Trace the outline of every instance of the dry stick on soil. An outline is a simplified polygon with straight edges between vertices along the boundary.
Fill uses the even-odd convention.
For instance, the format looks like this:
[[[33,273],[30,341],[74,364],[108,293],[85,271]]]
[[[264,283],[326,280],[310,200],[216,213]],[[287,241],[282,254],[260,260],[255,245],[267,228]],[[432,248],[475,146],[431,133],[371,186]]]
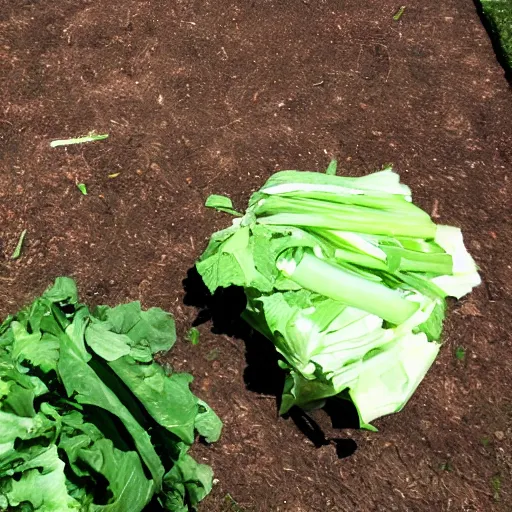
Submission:
[[[433,218],[439,218],[438,207],[439,209],[439,203],[438,199],[434,199],[434,201],[431,216]]]

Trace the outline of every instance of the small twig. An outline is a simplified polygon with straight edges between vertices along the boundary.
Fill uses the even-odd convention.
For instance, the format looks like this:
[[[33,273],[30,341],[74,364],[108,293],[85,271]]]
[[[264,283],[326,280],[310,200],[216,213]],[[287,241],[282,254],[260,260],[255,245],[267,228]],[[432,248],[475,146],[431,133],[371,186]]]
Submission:
[[[434,199],[434,201],[431,216],[433,218],[439,218],[438,207],[439,209],[439,203],[438,199]]]
[[[209,131],[214,130],[218,130],[226,128],[234,124],[241,122],[242,118],[238,118],[224,125],[216,127],[212,127]]]

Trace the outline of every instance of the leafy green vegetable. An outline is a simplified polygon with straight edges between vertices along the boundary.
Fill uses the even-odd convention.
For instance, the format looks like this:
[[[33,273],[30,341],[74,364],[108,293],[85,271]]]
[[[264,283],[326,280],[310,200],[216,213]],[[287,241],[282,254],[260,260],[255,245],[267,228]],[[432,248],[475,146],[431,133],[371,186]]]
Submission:
[[[512,2],[509,0],[480,0],[483,13],[488,22],[492,37],[495,39],[502,51],[505,63],[508,67],[508,71],[512,71]]]
[[[156,307],[144,312],[138,302],[113,307],[100,306],[92,313],[78,302],[76,285],[70,278],[58,278],[53,286],[31,305],[3,322],[0,327],[0,507],[46,512],[65,511],[115,512],[142,511],[152,499],[157,499],[164,510],[190,511],[211,490],[212,473],[209,467],[197,463],[186,453],[198,434],[210,443],[219,439],[222,424],[213,411],[190,391],[191,376],[183,373],[168,373],[152,359],[155,353],[171,349],[176,339],[174,321],[170,315]]]
[[[175,512],[186,512],[188,509],[184,504],[187,498],[193,503],[197,503],[203,499],[212,489],[212,478],[213,474],[211,468],[205,465],[199,464],[191,457],[186,454],[182,454],[179,459],[177,464],[166,474],[164,482],[165,486],[169,490],[166,494],[164,502],[166,509]]]
[[[17,466],[13,470],[14,475],[20,476],[20,478],[10,478],[9,490],[5,494],[9,506],[17,506],[24,502],[29,502],[35,510],[47,512],[80,510],[80,503],[67,493],[64,470],[65,464],[58,456],[56,445],[51,445],[48,449],[27,461]]]
[[[308,409],[322,405],[327,397],[337,396],[352,400],[359,413],[361,426],[372,429],[370,422],[381,416],[398,411],[405,405],[425,375],[438,353],[447,296],[460,298],[481,282],[475,264],[466,250],[459,228],[435,225],[429,215],[413,204],[410,190],[390,168],[359,178],[336,176],[336,162],[331,162],[326,173],[284,171],[276,173],[251,197],[245,216],[234,220],[232,226],[213,235],[207,248],[196,264],[197,270],[212,294],[217,288],[235,285],[245,288],[247,304],[243,317],[252,327],[271,339],[282,358],[280,365],[287,373],[281,405],[281,414],[295,405]],[[206,205],[225,211],[225,201],[209,200]]]

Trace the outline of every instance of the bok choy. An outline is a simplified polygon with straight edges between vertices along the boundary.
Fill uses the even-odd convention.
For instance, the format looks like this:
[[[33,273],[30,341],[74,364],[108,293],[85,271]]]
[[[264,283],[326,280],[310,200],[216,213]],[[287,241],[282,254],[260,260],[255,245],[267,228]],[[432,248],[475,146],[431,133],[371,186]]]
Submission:
[[[439,351],[446,296],[460,298],[481,282],[476,266],[464,246],[459,228],[435,224],[428,214],[412,203],[411,191],[390,168],[359,178],[335,176],[336,162],[331,162],[327,173],[284,171],[276,173],[251,197],[245,215],[238,214],[229,198],[217,195],[208,197],[207,206],[235,215],[232,226],[213,234],[207,248],[195,266],[211,293],[222,287],[239,286],[244,288],[248,303],[242,317],[254,328],[269,338],[281,356],[280,365],[287,374],[281,404],[281,413],[285,413],[294,405],[307,409],[322,406],[328,397],[338,396],[352,400],[358,410],[361,426],[372,429],[371,421],[402,409],[428,371]]]

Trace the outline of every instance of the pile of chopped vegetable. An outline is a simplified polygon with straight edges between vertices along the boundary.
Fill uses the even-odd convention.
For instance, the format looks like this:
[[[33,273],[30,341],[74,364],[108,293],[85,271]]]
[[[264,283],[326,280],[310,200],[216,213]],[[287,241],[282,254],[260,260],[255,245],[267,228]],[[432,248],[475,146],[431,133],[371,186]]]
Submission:
[[[189,511],[212,489],[212,472],[209,466],[198,464],[187,452],[197,433],[211,443],[219,438],[222,423],[212,410],[189,390],[192,376],[167,370],[152,360],[155,353],[170,350],[176,339],[173,317],[157,307],[143,312],[139,303],[135,302],[114,307],[100,306],[92,312],[78,301],[76,285],[70,278],[58,278],[53,287],[14,317],[8,317],[0,326],[0,510],[54,512],[78,510],[92,512],[140,512],[151,502],[151,510]]]
[[[483,13],[488,22],[492,37],[496,40],[497,45],[501,48],[505,63],[508,67],[508,71],[512,71],[512,0],[480,0]]]
[[[460,298],[481,282],[475,264],[465,248],[459,228],[435,224],[428,214],[413,204],[410,190],[390,168],[360,178],[336,177],[336,162],[332,162],[326,173],[284,171],[274,174],[260,190],[252,195],[245,215],[237,213],[228,197],[214,195],[208,198],[206,205],[237,216],[232,226],[213,235],[207,248],[196,264],[197,270],[212,294],[219,287],[239,286],[244,288],[248,303],[242,317],[253,327],[271,340],[282,357],[279,365],[287,372],[280,413],[285,413],[294,405],[307,409],[322,406],[326,398],[336,396],[351,400],[358,409],[361,427],[373,429],[370,423],[377,418],[400,410],[414,392],[438,354],[447,295]]]

